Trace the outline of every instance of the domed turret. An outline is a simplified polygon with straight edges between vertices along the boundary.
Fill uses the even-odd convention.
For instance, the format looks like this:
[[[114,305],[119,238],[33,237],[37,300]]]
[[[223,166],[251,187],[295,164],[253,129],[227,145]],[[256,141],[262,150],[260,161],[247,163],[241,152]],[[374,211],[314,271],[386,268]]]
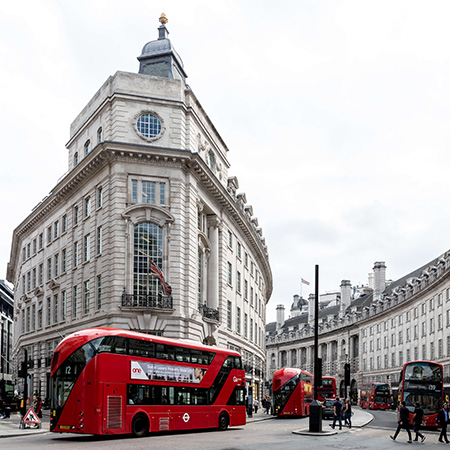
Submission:
[[[181,80],[186,83],[187,74],[184,70],[183,63],[180,57],[173,47],[168,37],[169,32],[166,27],[167,19],[163,12],[159,20],[161,24],[158,29],[159,33],[158,40],[148,42],[143,48],[141,55],[137,58],[140,62],[139,73],[144,74]]]

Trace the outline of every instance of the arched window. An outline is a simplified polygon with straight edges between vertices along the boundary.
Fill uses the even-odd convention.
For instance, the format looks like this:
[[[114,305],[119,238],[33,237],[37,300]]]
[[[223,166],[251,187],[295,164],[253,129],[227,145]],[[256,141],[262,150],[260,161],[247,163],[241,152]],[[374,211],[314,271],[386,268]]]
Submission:
[[[97,143],[99,143],[103,142],[103,131],[101,126],[97,131]]]
[[[208,152],[207,161],[208,165],[213,172],[217,171],[216,170],[216,160],[214,155],[212,151],[210,151]]]
[[[162,294],[160,279],[156,276],[152,276],[151,262],[162,271],[163,259],[163,229],[154,223],[145,222],[137,225],[134,229],[134,254],[133,263],[134,269],[133,292],[136,300],[139,297],[141,304],[145,299],[145,303],[150,304]]]
[[[74,167],[77,166],[79,161],[78,157],[78,153],[77,151],[74,155],[73,161],[74,163]]]
[[[88,142],[87,140],[84,146],[85,154],[86,157],[90,152],[91,150],[91,144],[89,139]]]

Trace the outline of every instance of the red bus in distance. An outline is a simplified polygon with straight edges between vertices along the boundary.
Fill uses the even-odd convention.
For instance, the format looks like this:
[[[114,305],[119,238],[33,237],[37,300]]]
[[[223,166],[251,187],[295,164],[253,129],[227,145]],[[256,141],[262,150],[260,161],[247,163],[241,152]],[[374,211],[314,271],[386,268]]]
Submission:
[[[335,377],[322,377],[322,383],[318,388],[318,400],[320,401],[324,401],[328,399],[332,399],[336,398],[336,382]]]
[[[139,437],[158,431],[188,430],[199,428],[218,428],[223,430],[230,426],[246,425],[245,390],[245,373],[242,367],[241,356],[235,351],[198,344],[193,341],[172,339],[112,328],[93,328],[76,332],[64,338],[54,351],[51,368],[51,397],[50,430],[54,432],[78,433],[99,435],[130,434]]]
[[[303,370],[294,368],[286,368],[278,370],[274,373],[272,385],[273,397],[274,414],[278,416],[288,415],[305,416],[309,415],[309,406],[313,399],[313,375]]]
[[[382,409],[386,410],[390,409],[391,394],[390,385],[386,383],[365,383],[367,384],[362,384],[360,392],[360,404],[361,408],[376,409]]]
[[[399,401],[404,400],[408,409],[413,413],[415,406],[415,402],[419,402],[424,411],[424,417],[423,422],[425,426],[438,426],[436,421],[438,412],[443,406],[444,397],[443,368],[441,364],[429,361],[415,361],[404,364],[400,377],[399,394]]]

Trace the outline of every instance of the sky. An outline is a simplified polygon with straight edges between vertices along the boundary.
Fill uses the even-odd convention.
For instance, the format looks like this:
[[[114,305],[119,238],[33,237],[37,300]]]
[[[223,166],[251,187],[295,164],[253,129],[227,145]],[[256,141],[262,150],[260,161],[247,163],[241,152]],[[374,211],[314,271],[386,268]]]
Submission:
[[[350,280],[353,284],[366,284],[375,261],[386,261],[388,279],[397,280],[450,249],[450,209],[448,203],[450,155],[450,34],[448,1],[382,0],[373,1],[279,0],[174,0],[170,1],[112,0],[27,0],[0,3],[0,272],[0,279],[5,279],[13,231],[56,184],[68,169],[67,144],[70,124],[108,77],[118,71],[138,72],[138,58],[145,43],[157,39],[158,18],[163,11],[168,19],[169,38],[185,64],[187,81],[228,146],[231,166],[228,176],[236,176],[262,228],[267,243],[273,277],[273,291],[267,307],[267,322],[276,320],[276,305],[285,304],[287,317],[294,294],[313,294],[315,265],[319,265],[319,292],[338,291],[342,279]],[[300,284],[303,277],[310,285]]]

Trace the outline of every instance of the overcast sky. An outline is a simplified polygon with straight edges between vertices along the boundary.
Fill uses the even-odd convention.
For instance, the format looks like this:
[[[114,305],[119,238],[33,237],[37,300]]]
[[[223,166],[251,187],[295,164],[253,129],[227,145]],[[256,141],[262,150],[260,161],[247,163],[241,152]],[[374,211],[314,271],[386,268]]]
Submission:
[[[230,176],[235,175],[263,230],[269,250],[274,287],[267,309],[267,321],[274,321],[276,305],[283,304],[289,309],[293,295],[300,292],[301,277],[312,283],[302,288],[304,298],[314,291],[314,266],[320,265],[320,293],[337,290],[343,278],[355,284],[365,283],[375,261],[386,261],[388,278],[396,280],[450,249],[450,211],[448,199],[450,149],[450,1],[351,1],[179,0],[172,1],[104,0],[32,0],[0,3],[0,130],[1,162],[0,279],[5,279],[12,233],[67,170],[67,144],[70,124],[106,79],[117,71],[138,72],[137,58],[146,42],[156,39],[159,13],[166,12],[171,41],[183,60],[189,84],[229,148]]]

